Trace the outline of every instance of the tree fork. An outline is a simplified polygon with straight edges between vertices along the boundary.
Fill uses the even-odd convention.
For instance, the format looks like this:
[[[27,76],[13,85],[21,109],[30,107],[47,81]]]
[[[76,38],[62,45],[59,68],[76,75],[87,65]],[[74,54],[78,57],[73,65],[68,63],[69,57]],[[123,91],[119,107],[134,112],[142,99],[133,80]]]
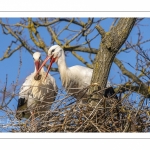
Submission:
[[[112,27],[110,31],[103,34],[101,42],[94,64],[93,75],[92,74],[91,85],[95,84],[94,85],[96,86],[91,86],[89,90],[89,96],[90,94],[89,102],[94,101],[92,100],[98,99],[98,100],[104,96],[95,93],[100,89],[104,89],[106,86],[110,70],[111,67],[115,57],[120,48],[123,44],[127,38],[131,31],[136,21],[136,18],[121,18],[118,22],[116,26]],[[102,33],[98,30],[97,30],[100,34]],[[102,95],[104,92],[103,90]],[[98,27],[96,28],[98,29]]]

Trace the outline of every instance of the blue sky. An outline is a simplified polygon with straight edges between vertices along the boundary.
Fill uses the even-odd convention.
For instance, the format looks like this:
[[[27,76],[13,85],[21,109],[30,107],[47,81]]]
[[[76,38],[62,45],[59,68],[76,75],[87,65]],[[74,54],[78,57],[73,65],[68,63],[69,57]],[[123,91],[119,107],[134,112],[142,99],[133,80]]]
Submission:
[[[8,87],[14,81],[15,81],[18,74],[18,72],[20,57],[21,55],[22,63],[20,74],[19,81],[21,84],[25,78],[26,77],[34,70],[34,65],[32,57],[24,48],[22,48],[20,53],[20,51],[15,52],[11,57],[2,61],[0,61],[0,66],[1,70],[3,70],[0,75],[0,86],[2,86],[5,81],[6,77],[6,73],[8,76]],[[8,45],[13,38],[10,36],[9,36],[2,34],[2,31],[0,27],[0,41],[2,41],[0,44],[0,57],[2,57],[5,50],[7,49]],[[135,54],[134,52],[130,52],[130,54],[128,53],[122,53],[118,55],[117,54],[117,58],[126,62],[130,62],[134,67],[135,63]],[[68,66],[79,65],[84,65],[69,53],[66,58],[66,61]],[[41,28],[40,31],[41,36],[48,47],[50,43],[50,38],[51,38],[47,32],[44,28]],[[108,31],[112,22],[112,19],[108,19],[108,20],[102,22],[101,25],[105,30],[106,31]],[[131,38],[132,38],[133,43],[136,42],[137,34],[137,28],[134,28],[131,33],[128,39],[129,39],[130,42]],[[143,35],[144,33],[144,38],[147,39],[149,38],[149,32],[146,31],[148,31],[150,27],[148,26],[144,26],[142,27],[141,27]],[[118,70],[118,69],[114,63],[113,66],[112,66],[109,78],[111,78],[115,76]],[[100,37],[98,37],[96,41],[92,42],[92,47],[94,48],[98,48],[99,44]],[[8,21],[12,24],[16,23],[19,19],[20,18],[12,18]],[[146,24],[146,25],[150,24],[150,20],[149,19],[145,19],[141,24]],[[88,54],[79,53],[86,61],[88,57]],[[61,84],[61,83],[57,78],[57,83],[59,87]],[[62,27],[60,25],[59,30],[65,25],[64,24],[66,23],[62,23]],[[126,66],[132,71],[134,71],[129,66],[125,65]],[[118,82],[118,80],[119,79],[115,78],[114,82]],[[67,33],[65,33],[61,35],[63,36],[67,36]],[[44,58],[47,56],[44,54],[41,56]],[[148,43],[143,46],[145,47],[149,45],[149,43]],[[29,36],[28,32],[24,33],[29,37]],[[51,75],[55,74],[53,73],[55,72],[50,72]]]
[[[19,79],[19,84],[21,85],[27,76],[31,74],[34,70],[34,65],[32,56],[23,48],[21,50],[14,53],[11,57],[2,61],[0,61],[0,67],[1,71],[0,76],[0,89],[4,86],[6,78],[6,73],[8,76],[8,80],[7,89],[9,89],[12,83],[16,81],[16,78],[18,74],[18,70],[20,61],[20,56],[22,61],[22,62]],[[2,30],[0,27],[0,58],[2,57],[10,42],[13,38],[10,36],[2,34]],[[145,40],[150,38],[150,25],[150,19],[148,18],[143,20],[140,24],[142,24],[142,26],[140,26],[143,36],[143,41],[145,38]],[[132,51],[129,53],[122,53],[118,55],[116,57],[125,62],[128,62],[132,64],[132,66],[135,66],[135,53],[136,52]],[[117,72],[119,71],[118,67],[114,64],[113,63],[109,77],[109,79],[113,79],[113,83],[119,84],[120,80]],[[66,58],[66,62],[69,67],[75,65],[84,65],[69,53]],[[50,44],[50,38],[51,38],[47,32],[43,27],[39,31],[44,41],[47,45],[49,48]],[[135,43],[137,39],[137,28],[135,27],[132,31],[128,39],[130,41],[132,40],[133,43]],[[112,22],[112,18],[102,22],[101,25],[105,30],[106,31],[108,31]],[[56,81],[59,88],[61,87],[61,82],[59,79],[59,74],[55,75],[54,71],[49,73],[54,76],[56,80]],[[98,48],[100,39],[100,37],[99,37],[94,41],[92,43],[92,47],[94,48]],[[18,22],[19,18],[13,18],[9,19],[10,24],[14,24]],[[77,53],[80,54],[84,59],[88,59],[88,54],[81,53]],[[143,49],[149,49],[150,43],[145,44],[141,46],[145,48]],[[17,101],[15,100],[14,101],[10,104],[15,106],[11,107],[12,109],[17,106]],[[134,72],[134,70],[126,64],[124,65],[132,72]],[[62,34],[62,38],[66,37],[69,34],[66,32]],[[62,23],[59,28],[60,31],[66,23]],[[25,34],[28,38],[29,40],[29,35],[27,31],[25,31]],[[45,58],[47,54],[43,54],[42,57]],[[75,28],[76,31],[79,28]],[[53,65],[54,67],[57,65]],[[86,20],[86,17],[85,19],[82,20]],[[72,43],[75,44],[77,43]]]

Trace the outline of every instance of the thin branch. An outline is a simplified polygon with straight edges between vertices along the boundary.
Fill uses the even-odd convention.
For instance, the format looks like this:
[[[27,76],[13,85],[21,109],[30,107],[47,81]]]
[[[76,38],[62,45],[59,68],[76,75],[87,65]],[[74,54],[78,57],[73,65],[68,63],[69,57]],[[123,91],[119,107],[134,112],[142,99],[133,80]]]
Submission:
[[[150,39],[149,39],[147,40],[146,40],[142,42],[132,45],[129,46],[121,49],[118,51],[118,55],[121,51],[122,52],[129,49],[137,46],[145,43],[150,42]]]
[[[71,24],[74,19],[73,17],[71,21],[72,22],[69,22],[67,26],[65,26],[57,35],[56,37],[57,39],[59,35],[60,37],[60,35],[63,31],[68,29],[68,28]]]
[[[7,73],[6,76],[6,81],[5,86],[3,92],[3,96],[2,100],[1,107],[3,107],[3,104],[5,100],[6,96],[6,90],[8,78],[7,77]]]
[[[131,79],[137,84],[140,86],[139,89],[142,88],[140,89],[146,92],[148,92],[148,87],[137,77],[125,68],[121,61],[116,58],[114,60],[115,64],[119,67],[123,74],[127,76]]]
[[[100,25],[96,25],[95,27],[99,33],[102,37],[103,39],[105,35],[106,34],[104,30]]]
[[[91,49],[87,47],[77,46],[79,45],[75,46],[64,46],[63,50],[64,49],[66,51],[77,51],[90,53],[97,54],[97,52],[98,50],[94,48],[91,48]]]
[[[29,21],[28,27],[30,35],[30,37],[35,44],[37,46],[42,49],[47,53],[47,51],[48,51],[46,46],[44,42],[41,38],[38,32],[33,23],[31,18],[28,18],[28,23]],[[32,34],[32,31],[34,33],[38,40],[38,43]]]
[[[1,61],[7,58],[8,58],[15,52],[20,49],[23,45],[22,44],[20,45],[13,50],[12,49],[10,53],[9,50],[10,52],[10,47],[8,47],[3,56],[3,57],[0,58],[0,62]]]
[[[76,52],[72,51],[72,54],[79,60],[88,67],[92,69],[93,69],[93,65],[89,64],[88,65],[88,61],[87,63],[81,56],[79,56]]]
[[[47,27],[48,30],[51,34],[53,39],[57,44],[61,46],[62,45],[60,41],[58,40],[57,36],[50,26]]]
[[[114,27],[118,19],[119,18],[115,18],[114,21],[110,27],[110,30]]]

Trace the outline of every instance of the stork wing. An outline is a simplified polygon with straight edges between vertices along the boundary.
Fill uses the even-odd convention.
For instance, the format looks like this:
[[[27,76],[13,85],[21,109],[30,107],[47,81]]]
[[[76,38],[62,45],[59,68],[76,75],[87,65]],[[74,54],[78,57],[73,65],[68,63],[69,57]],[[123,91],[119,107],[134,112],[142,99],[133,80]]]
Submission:
[[[90,85],[92,75],[93,71],[92,69],[82,66],[76,65],[77,66],[73,66],[69,68],[71,72],[72,75],[69,77],[72,78],[73,76],[74,80],[76,80],[77,81],[81,89],[82,88],[83,88],[89,85]]]
[[[31,82],[33,74],[32,72],[32,74],[28,76],[25,80],[25,81],[22,85],[20,89],[18,103],[17,110],[19,110],[27,108],[27,102],[29,95],[31,91],[30,88],[31,88],[30,84],[31,86]]]

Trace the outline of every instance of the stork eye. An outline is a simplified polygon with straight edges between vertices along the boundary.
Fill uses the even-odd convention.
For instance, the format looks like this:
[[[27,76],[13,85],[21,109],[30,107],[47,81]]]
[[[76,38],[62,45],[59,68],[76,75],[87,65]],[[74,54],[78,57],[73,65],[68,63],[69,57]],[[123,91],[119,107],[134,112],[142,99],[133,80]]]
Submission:
[[[50,52],[52,53],[56,50],[54,49]]]

